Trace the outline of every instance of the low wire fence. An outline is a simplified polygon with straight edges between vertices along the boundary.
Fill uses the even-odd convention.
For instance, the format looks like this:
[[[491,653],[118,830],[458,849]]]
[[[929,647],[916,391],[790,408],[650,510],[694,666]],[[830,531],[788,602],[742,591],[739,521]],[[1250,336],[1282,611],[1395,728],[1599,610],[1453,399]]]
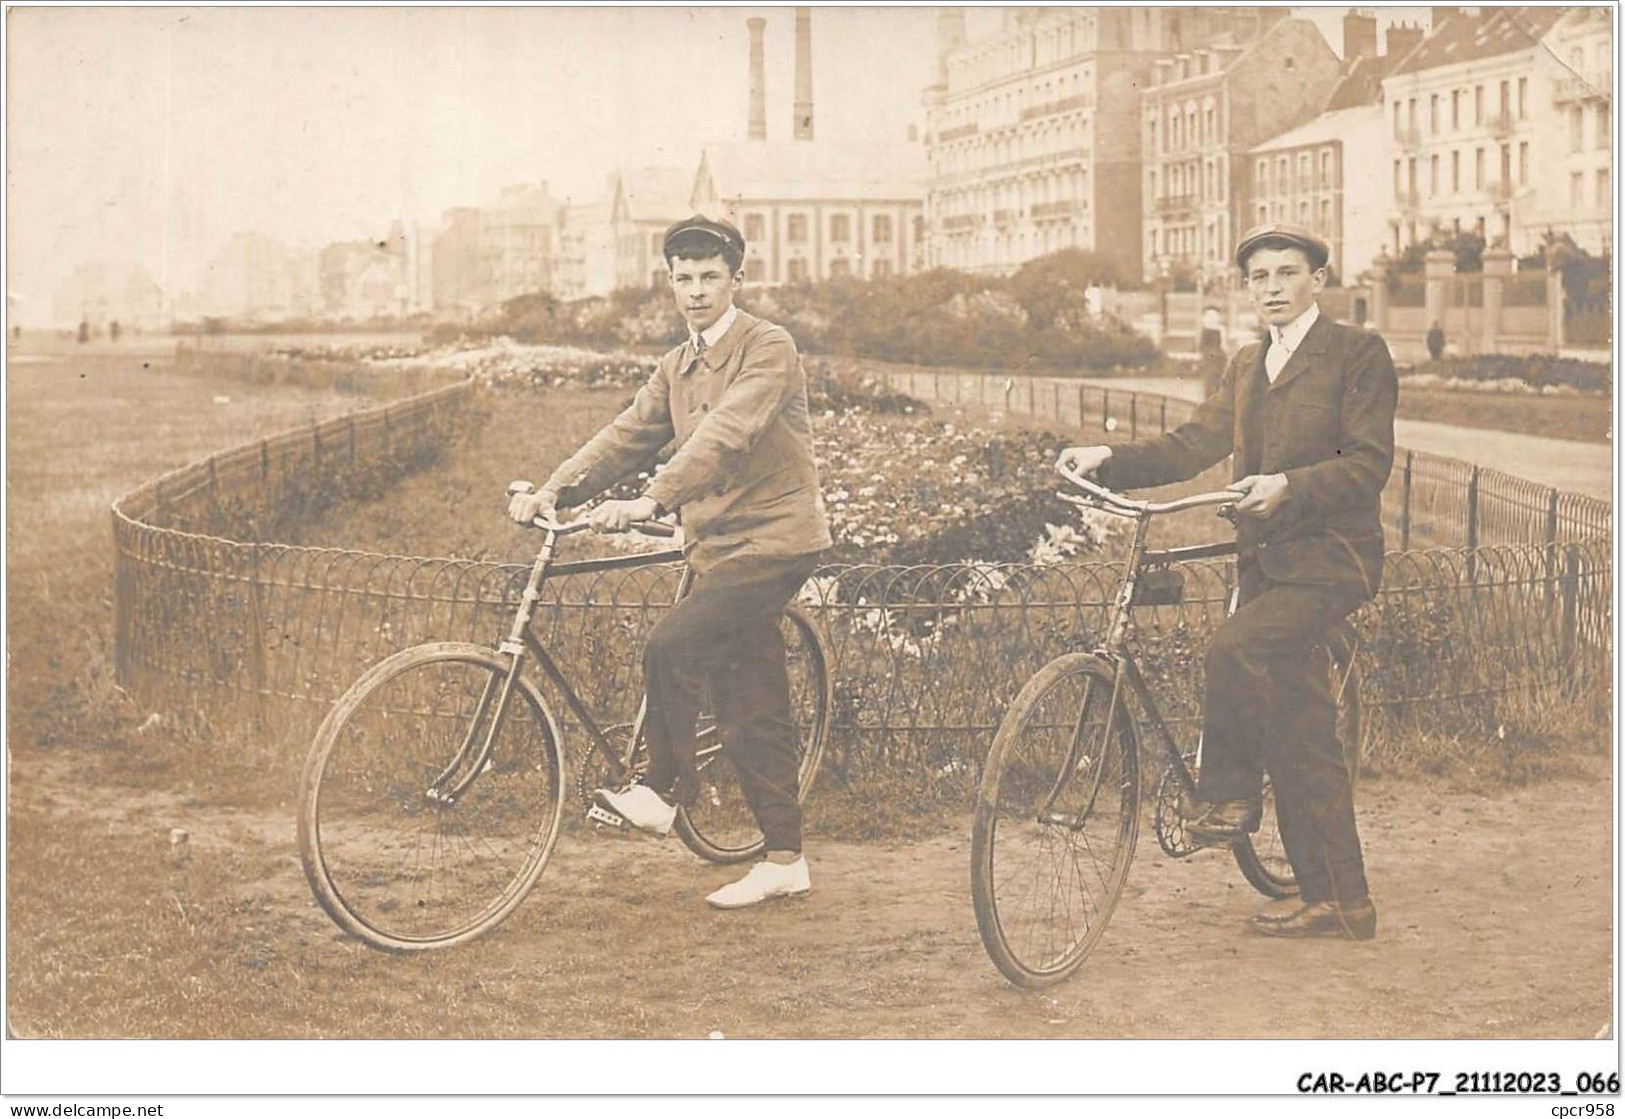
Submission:
[[[1384,518],[1400,550],[1432,546],[1474,548],[1487,544],[1555,543],[1586,540],[1611,534],[1611,502],[1547,487],[1503,472],[1448,457],[1400,449],[1383,495]],[[1158,393],[1046,377],[1014,377],[967,371],[889,368],[880,374],[894,390],[924,401],[983,406],[1084,429],[1115,433],[1135,439],[1164,433],[1187,421],[1198,407],[1193,401]]]
[[[504,634],[528,574],[527,565],[375,554],[240,538],[310,511],[342,489],[331,479],[378,480],[430,461],[470,390],[459,383],[412,399],[233,449],[156,479],[115,502],[117,668],[122,685],[157,707],[215,726],[258,726],[282,748],[301,749],[327,707],[364,668],[394,651],[431,639],[492,644]],[[1034,670],[1056,654],[1098,645],[1122,571],[1116,561],[1058,565],[828,566],[817,572],[802,595],[830,645],[835,693],[832,769],[849,779],[896,768],[957,778],[974,773],[1007,704]],[[1532,697],[1562,695],[1610,680],[1612,580],[1610,543],[1601,539],[1391,553],[1381,595],[1355,617],[1363,637],[1369,757],[1380,762],[1409,726],[1437,726],[1454,734],[1491,735],[1505,712]],[[606,724],[630,719],[641,691],[639,653],[648,630],[672,602],[681,568],[670,563],[559,576],[546,583],[537,621],[543,638],[588,705]],[[1133,632],[1138,656],[1172,726],[1193,742],[1204,651],[1223,614],[1235,576],[1232,563],[1211,561],[1180,564],[1186,591],[1179,605],[1138,608]]]

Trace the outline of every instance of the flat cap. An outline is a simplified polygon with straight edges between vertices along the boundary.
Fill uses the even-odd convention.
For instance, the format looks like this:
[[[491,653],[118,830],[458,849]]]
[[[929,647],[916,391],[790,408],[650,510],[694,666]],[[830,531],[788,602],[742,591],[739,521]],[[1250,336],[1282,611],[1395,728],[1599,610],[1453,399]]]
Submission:
[[[1235,261],[1239,268],[1245,269],[1247,257],[1258,248],[1299,248],[1307,254],[1311,267],[1315,269],[1325,267],[1331,253],[1327,242],[1309,229],[1290,223],[1271,223],[1252,227],[1242,236],[1236,248]]]
[[[674,242],[677,238],[692,234],[707,236],[716,240],[721,248],[729,250],[743,257],[746,245],[744,237],[737,228],[728,222],[713,220],[696,213],[691,217],[675,223],[666,230],[663,242],[663,254],[669,256]]]

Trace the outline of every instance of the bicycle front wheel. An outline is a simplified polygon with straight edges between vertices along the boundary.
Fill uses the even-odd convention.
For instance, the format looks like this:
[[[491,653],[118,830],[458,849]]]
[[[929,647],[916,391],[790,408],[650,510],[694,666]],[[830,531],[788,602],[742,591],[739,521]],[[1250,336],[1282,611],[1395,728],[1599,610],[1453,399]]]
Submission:
[[[565,793],[557,724],[533,684],[517,676],[505,706],[501,703],[509,664],[487,648],[459,643],[433,643],[398,652],[370,669],[338,700],[319,729],[302,775],[299,798],[298,839],[305,874],[319,903],[340,927],[378,948],[409,951],[458,945],[490,930],[517,906],[542,872],[558,833]]]
[[[1238,866],[1246,880],[1265,896],[1276,899],[1297,896],[1299,888],[1280,833],[1273,786],[1266,775],[1263,787],[1263,808],[1259,830],[1251,836],[1233,845],[1232,850]],[[1351,794],[1357,782],[1361,763],[1363,720],[1360,672],[1352,652],[1334,647],[1327,651],[1333,699],[1336,707],[1336,735],[1349,776]]]
[[[711,862],[727,864],[758,858],[765,850],[765,841],[713,716],[705,712],[699,720],[696,743],[696,764],[701,786],[695,802],[678,813],[676,824],[678,834],[692,851]],[[790,708],[798,738],[798,801],[804,804],[814,782],[827,743],[834,688],[828,672],[829,658],[821,632],[802,608],[791,604],[781,621],[790,691]]]
[[[1124,699],[1112,706],[1114,671],[1106,661],[1090,654],[1067,654],[1048,663],[1026,684],[1005,715],[992,745],[980,788],[973,831],[972,894],[977,923],[986,950],[999,970],[1016,985],[1034,989],[1062,981],[1081,964],[1104,930],[1124,885],[1136,843],[1140,794],[1135,733]]]

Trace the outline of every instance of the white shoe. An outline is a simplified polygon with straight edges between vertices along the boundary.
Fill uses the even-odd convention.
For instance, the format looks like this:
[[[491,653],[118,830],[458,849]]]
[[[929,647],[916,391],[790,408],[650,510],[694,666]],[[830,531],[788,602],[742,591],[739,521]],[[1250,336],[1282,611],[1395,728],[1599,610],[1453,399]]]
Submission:
[[[614,813],[636,828],[664,837],[671,832],[677,808],[646,786],[634,784],[622,790],[597,789],[594,794],[594,800],[600,806]]]
[[[797,897],[806,895],[810,890],[810,877],[807,863],[803,855],[792,863],[786,864],[764,861],[757,863],[744,877],[713,892],[706,899],[711,906],[721,909],[736,909],[748,907],[776,897]]]

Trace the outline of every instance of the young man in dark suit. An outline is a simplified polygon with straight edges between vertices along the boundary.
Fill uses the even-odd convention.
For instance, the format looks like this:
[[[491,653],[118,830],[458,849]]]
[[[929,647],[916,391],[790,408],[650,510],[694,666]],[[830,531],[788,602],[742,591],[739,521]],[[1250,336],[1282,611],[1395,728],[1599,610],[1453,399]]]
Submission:
[[[698,216],[672,225],[663,239],[672,289],[689,338],[663,356],[632,404],[555,471],[538,493],[514,497],[509,512],[521,523],[588,500],[651,461],[669,441],[677,448],[639,498],[601,503],[589,517],[595,532],[623,531],[633,522],[680,510],[689,563],[697,574],[691,592],[651,629],[644,656],[650,767],[641,784],[597,792],[596,800],[635,826],[663,836],[672,828],[677,805],[691,803],[699,791],[695,762],[695,723],[708,688],[731,764],[766,840],[766,858],[741,879],[708,895],[709,904],[726,910],[809,892],[810,876],[803,853],[798,795],[799,738],[792,714],[780,618],[831,542],[814,462],[806,388],[796,344],[785,330],[735,307],[746,243],[734,225]]]
[[[1198,814],[1190,829],[1200,841],[1223,845],[1257,830],[1263,772],[1271,775],[1281,835],[1302,894],[1294,904],[1270,907],[1253,918],[1253,929],[1268,936],[1372,938],[1376,927],[1353,810],[1351,785],[1335,735],[1335,708],[1323,659],[1308,654],[1340,620],[1377,593],[1385,555],[1379,501],[1393,461],[1397,382],[1390,354],[1380,336],[1333,322],[1319,313],[1316,300],[1325,283],[1329,246],[1307,228],[1271,224],[1250,230],[1239,242],[1235,258],[1268,335],[1234,355],[1214,393],[1187,423],[1159,438],[1113,447],[1076,447],[1062,453],[1063,464],[1117,489],[1149,487],[1183,480],[1234,454],[1241,607],[1218,630],[1207,654]]]

